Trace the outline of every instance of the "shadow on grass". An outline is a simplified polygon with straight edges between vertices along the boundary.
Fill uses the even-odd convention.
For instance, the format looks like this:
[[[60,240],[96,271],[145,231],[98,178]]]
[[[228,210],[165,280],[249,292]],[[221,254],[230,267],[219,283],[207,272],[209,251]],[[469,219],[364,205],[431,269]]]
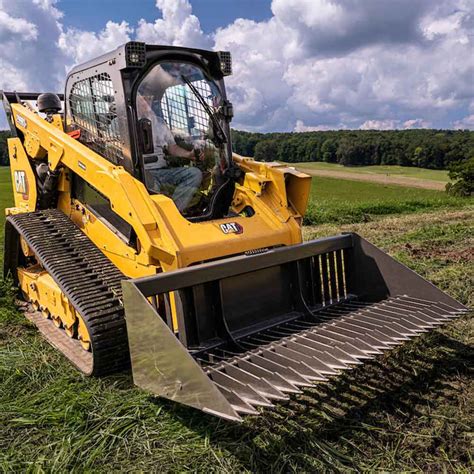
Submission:
[[[474,356],[474,349],[439,332],[435,332],[405,345],[378,359],[358,367],[325,384],[321,384],[309,389],[286,404],[264,412],[260,417],[249,418],[241,425],[233,425],[179,406],[170,407],[183,424],[209,438],[214,447],[231,451],[247,469],[257,471],[325,468],[340,469],[355,467],[355,456],[364,468],[365,455],[370,456],[370,446],[361,444],[368,433],[379,438],[391,438],[404,435],[404,429],[428,415],[423,409],[429,404],[432,409],[445,404],[453,389],[450,380],[462,374],[467,375]],[[417,461],[413,460],[413,468],[423,468],[423,456],[430,452],[434,453],[443,445],[445,450],[452,451],[459,463],[469,463],[468,455],[457,439],[441,439],[435,435],[429,436]]]

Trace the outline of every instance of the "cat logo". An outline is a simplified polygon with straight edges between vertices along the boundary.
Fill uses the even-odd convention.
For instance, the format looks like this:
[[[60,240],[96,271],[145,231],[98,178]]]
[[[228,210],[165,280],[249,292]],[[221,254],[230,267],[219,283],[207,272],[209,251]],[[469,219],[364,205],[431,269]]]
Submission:
[[[27,180],[26,176],[25,171],[14,171],[14,177],[15,189],[17,193],[22,194],[24,199],[28,199],[28,191]]]
[[[224,234],[231,234],[229,233],[242,234],[243,232],[243,227],[239,224],[235,222],[229,222],[231,223],[220,224],[221,229]]]

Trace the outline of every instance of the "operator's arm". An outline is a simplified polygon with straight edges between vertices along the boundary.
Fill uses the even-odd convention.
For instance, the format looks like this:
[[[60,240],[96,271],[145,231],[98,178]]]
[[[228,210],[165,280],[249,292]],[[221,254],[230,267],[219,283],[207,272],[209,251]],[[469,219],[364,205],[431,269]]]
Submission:
[[[178,145],[173,143],[167,146],[167,150],[168,154],[177,157],[188,159],[192,161],[196,161],[196,157],[194,149],[188,151]],[[202,150],[199,155],[203,154]]]

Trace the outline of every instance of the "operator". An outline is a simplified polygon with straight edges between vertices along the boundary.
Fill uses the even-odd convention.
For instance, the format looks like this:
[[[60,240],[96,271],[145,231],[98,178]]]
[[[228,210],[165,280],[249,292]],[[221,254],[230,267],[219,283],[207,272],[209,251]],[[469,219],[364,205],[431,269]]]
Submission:
[[[153,110],[152,105],[156,97],[161,98],[165,89],[169,85],[163,80],[163,76],[168,74],[160,68],[162,66],[154,66],[162,70],[155,73],[152,69],[137,91],[137,111],[138,119],[146,118],[151,121],[155,153],[157,154],[157,161],[144,165],[149,179],[152,178],[151,187],[159,192],[167,184],[175,187],[171,197],[180,212],[186,210],[202,181],[202,171],[196,167],[169,167],[166,156],[178,157],[192,161],[204,160],[204,151],[200,149],[187,150],[176,144],[173,134],[163,119]]]

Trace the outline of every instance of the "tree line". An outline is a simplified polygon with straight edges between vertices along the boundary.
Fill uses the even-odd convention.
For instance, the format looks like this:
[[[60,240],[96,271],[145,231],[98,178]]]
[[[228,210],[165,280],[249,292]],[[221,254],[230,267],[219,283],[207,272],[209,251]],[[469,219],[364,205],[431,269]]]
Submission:
[[[424,129],[420,130],[372,131],[322,131],[298,133],[255,133],[233,130],[232,135],[234,151],[239,154],[253,157],[258,161],[313,162],[321,161],[331,163],[337,163],[348,166],[363,165],[398,165],[437,169],[449,169],[450,165],[474,157],[474,131],[435,130]],[[9,135],[9,131],[0,131],[0,165],[8,165],[8,151],[6,141]]]
[[[233,150],[239,154],[253,157],[258,161],[313,162],[320,161],[348,166],[365,165],[398,165],[450,170],[450,178],[454,181],[446,188],[449,193],[469,196],[474,194],[474,131],[462,130],[441,130],[421,129],[423,130],[367,131],[321,131],[297,133],[255,133],[232,130]],[[9,131],[0,131],[0,166],[9,164],[7,139],[10,135]]]
[[[321,162],[336,163],[347,166],[366,165],[397,165],[436,169],[448,169],[450,165],[474,157],[474,131],[462,130],[446,130],[421,129],[417,130],[392,130],[394,131],[358,130],[321,131],[297,133],[256,133],[233,130],[233,141],[234,151],[239,154],[252,157],[260,161],[309,162]]]

